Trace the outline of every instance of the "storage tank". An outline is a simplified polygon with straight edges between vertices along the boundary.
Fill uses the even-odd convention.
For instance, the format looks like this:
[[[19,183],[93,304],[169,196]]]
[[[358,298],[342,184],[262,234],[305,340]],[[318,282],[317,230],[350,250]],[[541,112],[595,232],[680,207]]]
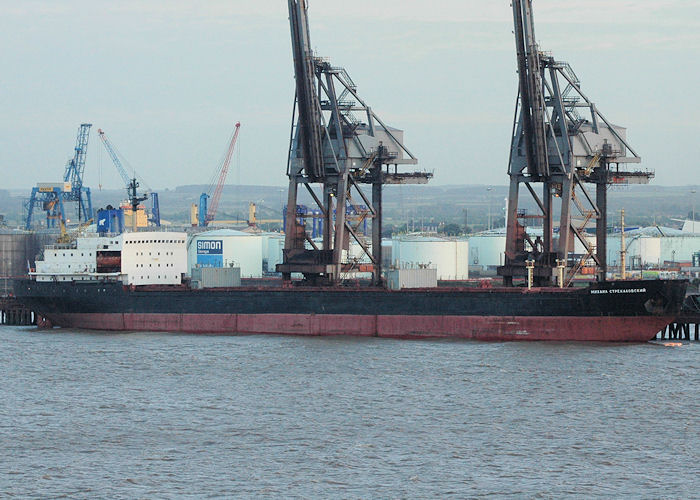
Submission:
[[[392,247],[392,238],[384,238],[381,243],[382,247],[382,269],[389,269],[393,262],[392,254],[393,256]]]
[[[627,235],[627,232],[625,238],[627,256],[626,259],[628,269],[632,268],[634,262],[639,262],[643,266],[658,266],[661,262],[661,238],[657,237],[642,235]],[[614,266],[620,266],[621,239],[620,235],[610,235],[607,240],[608,264]]]
[[[481,266],[485,269],[498,266],[503,265],[506,239],[505,235],[479,234],[469,237],[469,265],[474,266]]]
[[[437,280],[459,280],[468,279],[468,268],[469,262],[468,241],[461,239],[451,239],[432,236],[414,235],[407,235],[394,238],[392,242],[392,256],[395,267],[406,268],[426,266],[437,268]]]
[[[661,240],[661,260],[662,264],[667,261],[671,262],[691,262],[693,254],[700,250],[700,235],[690,235],[686,236],[675,236],[663,237]]]
[[[26,275],[28,271],[28,266],[33,268],[35,265],[35,260],[42,250],[42,239],[32,232],[4,229],[0,230],[0,277],[2,280],[0,293],[5,293],[11,286],[10,278]]]
[[[229,229],[220,229],[198,233],[192,237],[188,246],[188,263],[189,269],[200,267],[239,267],[241,278],[257,278],[263,276],[263,237],[257,233],[250,233]]]
[[[281,233],[261,233],[263,249],[263,259],[265,267],[263,271],[271,273],[276,272],[276,265],[282,263],[283,259],[283,252],[285,240],[285,235]]]

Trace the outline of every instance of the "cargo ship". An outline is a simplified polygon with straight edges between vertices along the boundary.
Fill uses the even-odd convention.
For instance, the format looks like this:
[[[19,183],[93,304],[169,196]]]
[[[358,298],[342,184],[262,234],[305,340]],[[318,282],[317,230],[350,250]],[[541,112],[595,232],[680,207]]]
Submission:
[[[371,336],[406,339],[451,338],[496,341],[519,340],[638,342],[649,341],[678,315],[684,299],[687,283],[681,280],[607,281],[576,288],[535,287],[451,288],[447,287],[393,290],[379,287],[350,287],[280,286],[247,286],[199,288],[186,279],[186,235],[182,233],[154,233],[128,233],[112,238],[80,238],[74,245],[46,247],[44,259],[30,278],[15,282],[15,293],[19,300],[39,315],[45,325],[94,330],[186,332],[208,334],[262,334]]]
[[[606,281],[607,188],[611,183],[647,183],[654,173],[624,168],[642,160],[627,143],[625,128],[611,124],[580,89],[578,78],[569,65],[540,50],[535,39],[531,0],[512,0],[520,87],[508,167],[510,185],[506,217],[507,234],[503,265],[498,269],[504,288],[386,288],[381,242],[384,185],[425,184],[434,176],[431,172],[414,170],[419,161],[403,143],[403,131],[387,125],[361,97],[347,70],[315,54],[310,41],[307,0],[288,0],[296,90],[287,168],[288,188],[283,259],[275,268],[281,277],[277,286],[195,286],[187,260],[187,234],[136,232],[111,237],[79,239],[74,246],[48,248],[29,279],[16,282],[14,294],[49,325],[119,331],[161,331],[244,334],[349,335],[407,338],[441,337],[486,340],[529,340],[647,342],[678,316],[688,283],[681,281]],[[581,288],[568,286],[585,263],[594,263],[597,281]],[[200,250],[208,254],[208,264],[222,269],[220,248],[212,241]],[[370,273],[372,286],[345,286],[348,273]],[[535,214],[519,206],[520,192],[532,197]],[[362,258],[348,258],[351,239],[364,251]],[[308,218],[322,236],[317,242],[306,228]],[[300,205],[299,191],[308,193],[315,205]],[[542,238],[527,231],[534,220],[541,228]],[[220,192],[226,170],[224,165],[216,193]],[[590,241],[590,224],[595,224],[595,242]],[[216,220],[210,209],[203,222]],[[361,234],[368,222],[372,235]]]

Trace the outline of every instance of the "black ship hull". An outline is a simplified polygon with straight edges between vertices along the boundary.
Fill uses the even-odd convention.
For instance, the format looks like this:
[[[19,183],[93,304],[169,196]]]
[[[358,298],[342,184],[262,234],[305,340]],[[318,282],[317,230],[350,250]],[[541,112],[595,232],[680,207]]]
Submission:
[[[174,331],[198,333],[237,334],[351,335],[403,338],[444,337],[496,340],[621,341],[645,342],[651,339],[678,315],[685,295],[686,281],[671,280],[619,281],[594,284],[589,287],[560,289],[489,288],[485,289],[451,288],[400,290],[345,288],[277,288],[271,287],[192,290],[183,286],[126,287],[116,282],[43,282],[25,280],[15,283],[15,293],[22,302],[41,316],[47,324],[65,327],[125,331]]]

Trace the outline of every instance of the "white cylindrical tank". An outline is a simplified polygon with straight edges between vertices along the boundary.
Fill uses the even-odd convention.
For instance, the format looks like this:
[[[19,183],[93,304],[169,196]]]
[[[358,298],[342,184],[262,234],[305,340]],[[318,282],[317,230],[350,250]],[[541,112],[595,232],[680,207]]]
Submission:
[[[285,240],[284,234],[278,233],[262,233],[263,257],[267,264],[266,272],[276,272],[276,265],[282,263],[283,257],[283,251]]]
[[[468,279],[469,252],[468,251],[469,245],[466,240],[450,239],[431,236],[409,235],[398,237],[392,240],[392,260],[401,267],[405,268],[426,266],[437,268],[437,280],[459,280]]]
[[[505,235],[493,235],[486,234],[482,235],[476,235],[469,237],[469,265],[476,266],[482,266],[485,268],[496,266],[503,265],[506,239]]]
[[[675,236],[663,237],[661,241],[661,262],[667,261],[680,262],[692,262],[692,256],[695,252],[700,251],[700,235],[692,235],[688,236]]]
[[[658,266],[661,262],[661,238],[657,237],[642,235],[626,235],[625,239],[627,268],[631,268],[634,261],[640,261],[643,266]],[[607,238],[608,264],[614,266],[619,266],[621,259],[621,240],[620,235],[612,235]]]

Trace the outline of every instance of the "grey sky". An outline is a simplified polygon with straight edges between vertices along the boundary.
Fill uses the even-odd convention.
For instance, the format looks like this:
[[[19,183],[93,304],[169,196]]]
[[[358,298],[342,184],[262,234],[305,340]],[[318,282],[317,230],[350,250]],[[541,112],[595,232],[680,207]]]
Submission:
[[[239,146],[229,182],[283,185],[294,87],[286,2],[279,0],[138,1],[68,0],[0,0],[0,114],[0,168],[5,188],[28,188],[36,182],[59,181],[81,121],[93,122],[86,174],[87,185],[119,188],[122,183],[98,139],[96,128],[102,128],[153,189],[208,182],[223,153],[236,120],[242,123]],[[505,184],[508,145],[517,82],[509,0],[471,0],[357,0],[351,3],[336,0],[310,1],[312,41],[317,53],[348,69],[364,99],[391,125],[405,130],[405,141],[425,169],[435,171],[435,184]],[[671,186],[699,182],[695,161],[700,155],[700,91],[700,3],[696,0],[572,1],[536,0],[534,9],[540,47],[573,64],[586,92],[610,120],[628,128],[628,139],[643,158],[643,167],[657,170],[657,183]]]

